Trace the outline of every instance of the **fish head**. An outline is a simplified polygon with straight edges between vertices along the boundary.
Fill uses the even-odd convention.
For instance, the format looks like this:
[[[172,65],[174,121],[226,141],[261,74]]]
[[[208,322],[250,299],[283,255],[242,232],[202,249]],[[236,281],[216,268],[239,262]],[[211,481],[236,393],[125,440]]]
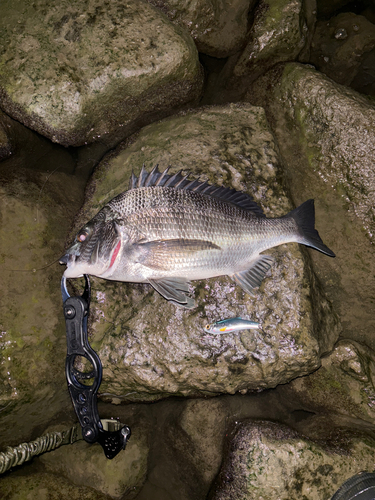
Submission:
[[[67,249],[65,253],[59,260],[61,264],[66,264],[66,269],[63,275],[67,278],[74,278],[82,276],[84,274],[89,274],[100,277],[104,277],[110,275],[115,263],[118,259],[121,247],[121,233],[119,221],[115,217],[113,213],[109,208],[105,207],[92,219],[79,230],[72,245]]]

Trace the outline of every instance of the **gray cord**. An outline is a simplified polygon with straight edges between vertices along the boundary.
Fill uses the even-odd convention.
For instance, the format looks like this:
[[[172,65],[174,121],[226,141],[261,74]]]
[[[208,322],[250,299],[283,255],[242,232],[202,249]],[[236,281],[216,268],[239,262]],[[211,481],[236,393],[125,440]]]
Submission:
[[[38,438],[34,441],[27,443],[23,443],[14,448],[8,447],[5,452],[0,452],[0,474],[2,474],[11,468],[20,465],[36,456],[55,449],[65,444],[70,444],[82,438],[78,433],[77,427],[75,426],[68,430],[52,432]]]

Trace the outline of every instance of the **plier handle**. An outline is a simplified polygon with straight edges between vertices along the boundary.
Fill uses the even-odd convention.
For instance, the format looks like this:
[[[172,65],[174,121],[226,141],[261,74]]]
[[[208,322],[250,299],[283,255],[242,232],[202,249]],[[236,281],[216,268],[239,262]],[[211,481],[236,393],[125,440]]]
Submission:
[[[63,303],[63,308],[66,325],[67,345],[67,353],[65,369],[68,386],[73,405],[82,429],[82,436],[89,443],[98,442],[103,448],[105,454],[108,459],[114,458],[126,445],[131,433],[129,426],[119,424],[117,430],[112,431],[104,430],[102,422],[99,417],[97,406],[97,394],[102,378],[102,365],[98,354],[93,350],[88,341],[87,324],[90,302],[91,287],[88,275],[84,275],[85,279],[85,288],[82,295],[71,297],[67,291],[66,278],[62,277],[61,288]],[[80,371],[81,364],[90,366],[89,371]],[[77,358],[78,357],[85,358],[84,360]]]

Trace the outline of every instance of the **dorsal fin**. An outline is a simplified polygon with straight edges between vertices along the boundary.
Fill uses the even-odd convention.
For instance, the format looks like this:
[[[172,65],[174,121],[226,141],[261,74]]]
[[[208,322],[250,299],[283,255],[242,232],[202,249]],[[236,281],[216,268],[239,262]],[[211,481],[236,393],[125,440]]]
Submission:
[[[158,169],[158,164],[148,173],[144,164],[138,178],[132,172],[129,185],[129,189],[136,189],[142,187],[158,186],[163,187],[172,187],[176,189],[190,190],[204,194],[238,206],[244,209],[251,211],[259,216],[265,217],[263,211],[251,197],[250,195],[227,187],[211,185],[206,181],[202,181],[198,178],[191,180],[188,179],[190,173],[184,175],[180,171],[171,175],[168,172],[170,167],[167,167],[162,173]]]

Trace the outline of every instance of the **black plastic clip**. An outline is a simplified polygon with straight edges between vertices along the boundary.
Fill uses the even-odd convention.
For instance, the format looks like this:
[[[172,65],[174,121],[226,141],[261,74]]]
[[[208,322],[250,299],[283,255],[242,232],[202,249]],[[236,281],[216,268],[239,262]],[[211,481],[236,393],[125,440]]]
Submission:
[[[81,426],[83,438],[89,443],[99,442],[103,448],[106,457],[111,460],[125,447],[131,434],[130,428],[125,425],[114,430],[104,430],[102,422],[99,417],[97,406],[97,394],[102,378],[102,365],[99,357],[89,344],[87,332],[87,323],[89,311],[91,287],[88,275],[84,275],[85,279],[85,289],[82,296],[70,297],[66,285],[66,278],[62,277],[61,286],[63,301],[63,308],[66,324],[67,346],[66,369],[66,376],[69,390],[73,405]]]

